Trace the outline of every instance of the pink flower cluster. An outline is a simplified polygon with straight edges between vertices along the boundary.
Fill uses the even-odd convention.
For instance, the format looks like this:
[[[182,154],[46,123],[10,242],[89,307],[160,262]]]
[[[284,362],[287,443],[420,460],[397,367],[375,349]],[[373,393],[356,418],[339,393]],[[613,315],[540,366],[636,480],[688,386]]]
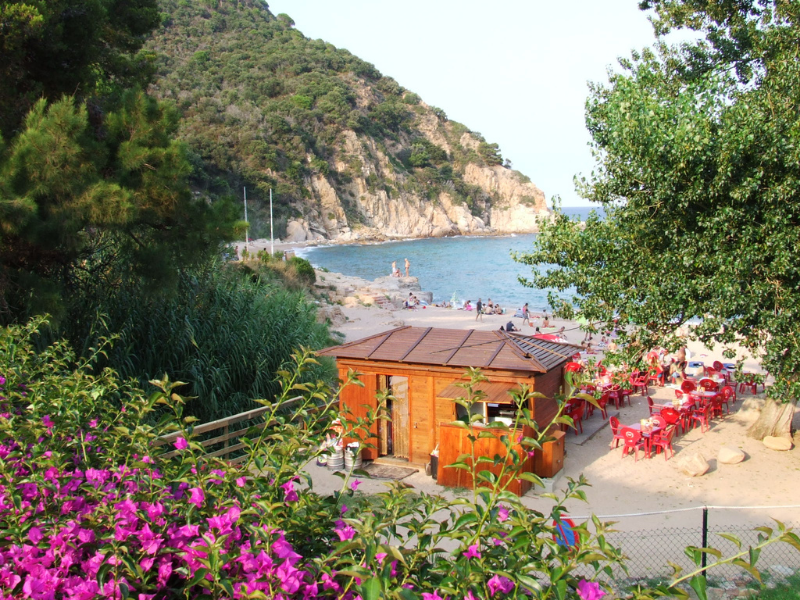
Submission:
[[[114,469],[94,469],[65,471],[49,468],[44,475],[45,484],[21,483],[12,488],[7,485],[0,486],[0,518],[5,528],[14,521],[27,531],[23,542],[0,547],[0,598],[24,597],[44,600],[63,598],[79,600],[100,597],[123,598],[123,588],[139,591],[143,600],[165,587],[178,588],[185,586],[201,569],[209,569],[209,557],[212,551],[230,559],[220,564],[218,573],[204,576],[209,581],[216,577],[233,581],[234,598],[259,590],[273,597],[321,598],[319,587],[310,573],[297,567],[300,556],[280,531],[270,531],[267,527],[249,528],[241,518],[242,510],[235,504],[194,523],[188,522],[189,504],[197,504],[203,497],[202,489],[179,485],[174,490],[156,485],[161,477],[156,469],[132,469],[122,466]],[[145,491],[153,497],[148,502],[131,499]],[[18,507],[14,505],[14,494],[20,499]],[[196,585],[194,592],[201,593],[201,586]]]

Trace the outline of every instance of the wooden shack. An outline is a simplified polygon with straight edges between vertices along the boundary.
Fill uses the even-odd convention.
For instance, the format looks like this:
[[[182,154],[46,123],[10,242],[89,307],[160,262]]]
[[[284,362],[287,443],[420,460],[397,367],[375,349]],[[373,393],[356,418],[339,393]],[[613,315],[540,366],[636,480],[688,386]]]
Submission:
[[[345,380],[350,369],[358,372],[364,387],[348,386],[342,391],[341,402],[355,417],[365,417],[368,410],[377,408],[376,393],[382,390],[391,391],[393,399],[387,408],[392,421],[378,420],[372,428],[374,448],[364,450],[364,458],[394,457],[419,465],[428,463],[432,450],[442,441],[443,428],[464,415],[465,410],[452,399],[464,395],[464,389],[456,384],[467,380],[465,373],[469,367],[480,368],[488,380],[477,387],[487,395],[472,411],[482,411],[486,428],[496,421],[512,424],[515,408],[509,392],[524,384],[548,398],[532,398],[529,408],[533,417],[542,428],[552,422],[558,406],[554,399],[563,383],[563,368],[577,348],[570,345],[502,331],[462,330],[405,326],[324,350],[319,354],[335,357],[341,380]],[[440,463],[441,484],[449,485]],[[451,455],[453,448],[441,449],[443,455]]]

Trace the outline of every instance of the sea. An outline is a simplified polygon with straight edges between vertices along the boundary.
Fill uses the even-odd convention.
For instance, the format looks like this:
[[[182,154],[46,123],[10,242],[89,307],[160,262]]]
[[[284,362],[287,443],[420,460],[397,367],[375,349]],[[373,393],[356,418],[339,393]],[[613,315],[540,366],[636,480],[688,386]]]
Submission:
[[[536,234],[513,234],[500,236],[461,236],[442,238],[429,238],[366,244],[317,246],[296,251],[318,268],[370,280],[390,275],[393,260],[403,272],[404,259],[408,259],[411,265],[409,274],[418,278],[422,290],[432,292],[434,302],[470,300],[474,304],[480,297],[485,303],[489,298],[505,307],[515,309],[527,302],[532,311],[542,311],[549,308],[547,299],[548,291],[524,286],[519,279],[532,276],[531,267],[515,262],[512,257],[513,252],[522,253],[531,251]],[[584,220],[592,209],[588,207],[566,207],[561,210],[573,219]],[[560,297],[569,300],[570,294],[568,289]]]

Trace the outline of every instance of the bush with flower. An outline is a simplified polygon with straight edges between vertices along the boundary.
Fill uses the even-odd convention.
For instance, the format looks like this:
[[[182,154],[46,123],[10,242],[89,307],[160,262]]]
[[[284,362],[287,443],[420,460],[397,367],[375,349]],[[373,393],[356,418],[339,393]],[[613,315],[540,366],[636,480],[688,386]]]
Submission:
[[[279,373],[283,395],[269,404],[262,423],[247,433],[244,453],[235,464],[208,456],[192,431],[193,418],[183,418],[179,382],[153,381],[156,391],[148,395],[107,370],[94,374],[91,361],[76,364],[74,354],[62,342],[35,352],[32,341],[43,321],[0,331],[0,598],[85,599],[102,597],[147,599],[186,598],[378,599],[577,598],[597,600],[608,591],[601,582],[624,557],[605,540],[606,526],[598,521],[577,528],[578,547],[561,545],[552,522],[560,518],[566,498],[584,498],[583,482],[571,482],[565,497],[555,498],[549,515],[527,509],[504,488],[511,477],[533,477],[520,471],[527,454],[539,448],[544,435],[522,439],[501,433],[508,453],[491,461],[499,475],[483,468],[481,461],[465,455],[453,468],[469,468],[477,483],[471,498],[447,499],[420,493],[398,482],[374,496],[357,495],[358,480],[345,473],[339,493],[318,495],[303,467],[316,458],[332,420],[339,416],[337,395],[323,384],[302,383],[302,373],[314,364],[311,354],[297,353],[293,367]],[[363,439],[377,413],[350,422],[347,436]],[[473,385],[482,377],[475,371],[461,401],[468,405],[480,397]],[[677,592],[675,588],[636,591],[638,597]],[[520,420],[534,426],[524,409]],[[777,534],[791,542],[791,531]],[[525,392],[517,400],[525,405]]]

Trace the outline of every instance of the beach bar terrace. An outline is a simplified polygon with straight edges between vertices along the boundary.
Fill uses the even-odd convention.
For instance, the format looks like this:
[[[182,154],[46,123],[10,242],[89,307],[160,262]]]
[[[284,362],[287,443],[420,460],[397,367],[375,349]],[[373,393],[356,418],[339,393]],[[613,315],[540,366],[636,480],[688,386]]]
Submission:
[[[476,386],[487,395],[473,407],[473,413],[480,411],[486,428],[499,421],[512,426],[516,408],[509,393],[524,384],[547,398],[531,398],[529,408],[533,418],[543,430],[551,423],[557,411],[555,396],[563,384],[564,366],[576,350],[574,346],[501,331],[484,331],[405,326],[320,351],[320,355],[335,356],[340,377],[344,382],[350,369],[358,372],[363,387],[348,385],[341,394],[341,407],[357,418],[377,408],[376,392],[391,391],[392,399],[386,408],[392,421],[377,420],[372,429],[374,447],[364,450],[364,459],[394,458],[422,466],[428,462],[432,451],[439,445],[438,482],[443,485],[457,487],[470,484],[464,471],[444,468],[461,454],[469,452],[465,429],[451,426],[452,421],[466,417],[466,409],[452,400],[465,394],[465,389],[455,384],[466,381],[465,371],[470,367],[480,368],[488,380]],[[535,460],[530,460],[527,469],[543,477],[552,477],[563,465],[563,434],[557,432],[556,440]],[[477,449],[487,456],[494,457],[498,448],[482,439]],[[521,481],[515,493],[522,494],[529,488]]]

